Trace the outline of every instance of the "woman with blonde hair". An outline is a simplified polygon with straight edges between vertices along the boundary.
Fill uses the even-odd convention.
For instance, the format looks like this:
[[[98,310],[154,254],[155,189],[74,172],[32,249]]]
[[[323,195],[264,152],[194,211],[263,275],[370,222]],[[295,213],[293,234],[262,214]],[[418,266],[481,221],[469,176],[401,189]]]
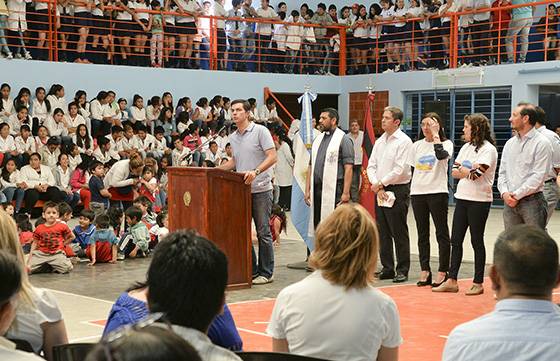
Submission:
[[[58,305],[52,293],[44,289],[33,287],[28,280],[27,273],[22,273],[21,301],[16,312],[16,318],[5,337],[11,339],[26,340],[38,355],[42,350],[47,361],[53,360],[52,350],[54,346],[68,343],[66,328]],[[18,236],[15,221],[5,212],[0,210],[0,250],[6,251],[16,256],[19,262],[25,267],[25,260]]]
[[[302,281],[289,286],[280,292],[276,301],[267,332],[273,339],[273,351],[278,352],[286,352],[324,359],[355,361],[376,360],[380,361],[397,360],[399,347],[402,342],[398,310],[393,300],[372,285],[377,261],[379,238],[376,226],[370,215],[362,206],[355,204],[345,204],[340,206],[318,226],[315,236],[315,248],[310,257],[309,263],[316,271]]]

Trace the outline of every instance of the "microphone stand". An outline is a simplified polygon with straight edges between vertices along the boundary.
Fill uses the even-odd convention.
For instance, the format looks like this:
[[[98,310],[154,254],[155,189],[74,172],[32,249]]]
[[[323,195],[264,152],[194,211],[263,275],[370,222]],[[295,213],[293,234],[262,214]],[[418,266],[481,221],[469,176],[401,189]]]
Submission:
[[[190,152],[182,159],[186,159],[189,164],[192,160],[192,158],[196,152],[201,150],[206,145],[215,140],[224,129],[225,131],[226,125],[223,125],[221,129],[212,136],[208,138],[205,142],[196,147],[193,151]]]

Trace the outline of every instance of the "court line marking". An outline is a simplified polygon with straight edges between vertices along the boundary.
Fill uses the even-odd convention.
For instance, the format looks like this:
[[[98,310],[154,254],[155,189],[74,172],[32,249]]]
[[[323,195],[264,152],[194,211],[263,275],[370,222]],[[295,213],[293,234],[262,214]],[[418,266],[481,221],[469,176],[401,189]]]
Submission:
[[[255,321],[252,323],[257,324],[268,324],[271,322],[267,321]]]
[[[240,331],[248,333],[257,335],[262,336],[269,338],[272,338],[268,334],[256,331],[251,330],[244,328],[237,327],[237,330]]]
[[[80,324],[91,326],[93,326],[97,328],[105,328],[105,325],[102,325],[96,324],[91,321],[80,321]],[[95,320],[93,321],[97,321],[99,320]]]
[[[47,289],[52,292],[61,294],[69,296],[74,296],[94,301],[99,301],[108,304],[113,305],[114,303],[113,301],[109,301],[102,299],[92,297],[78,294],[62,291],[57,290],[53,289]]]

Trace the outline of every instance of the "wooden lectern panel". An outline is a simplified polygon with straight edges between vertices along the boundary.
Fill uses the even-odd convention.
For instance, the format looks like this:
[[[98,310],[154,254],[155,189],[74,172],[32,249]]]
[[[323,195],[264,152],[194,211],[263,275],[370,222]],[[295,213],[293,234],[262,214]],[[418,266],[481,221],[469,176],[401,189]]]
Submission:
[[[251,262],[251,193],[250,186],[244,184],[242,174],[207,168],[169,167],[168,172],[169,180],[168,185],[169,223],[170,231],[181,229],[193,229],[216,244],[228,256],[228,288],[242,288],[251,286],[252,267]]]

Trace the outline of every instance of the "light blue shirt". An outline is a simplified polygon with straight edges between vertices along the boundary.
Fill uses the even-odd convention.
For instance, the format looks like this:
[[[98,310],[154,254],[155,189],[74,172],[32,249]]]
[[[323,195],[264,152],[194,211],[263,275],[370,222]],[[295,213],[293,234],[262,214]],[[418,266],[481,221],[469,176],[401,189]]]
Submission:
[[[521,7],[512,9],[512,19],[516,20],[518,19],[522,19],[531,18],[532,16],[532,9],[531,5],[526,7]],[[511,3],[513,5],[527,4],[533,2],[533,0],[512,0]]]
[[[452,331],[446,343],[442,359],[444,361],[540,361],[558,360],[560,356],[560,307],[549,301],[535,300],[506,299],[497,303],[494,311],[476,319],[458,326]]]
[[[542,191],[546,175],[549,171],[552,165],[552,148],[546,137],[534,128],[523,136],[514,136],[507,141],[503,149],[498,178],[498,188],[501,195],[507,192],[511,192],[518,201],[525,197]]]

